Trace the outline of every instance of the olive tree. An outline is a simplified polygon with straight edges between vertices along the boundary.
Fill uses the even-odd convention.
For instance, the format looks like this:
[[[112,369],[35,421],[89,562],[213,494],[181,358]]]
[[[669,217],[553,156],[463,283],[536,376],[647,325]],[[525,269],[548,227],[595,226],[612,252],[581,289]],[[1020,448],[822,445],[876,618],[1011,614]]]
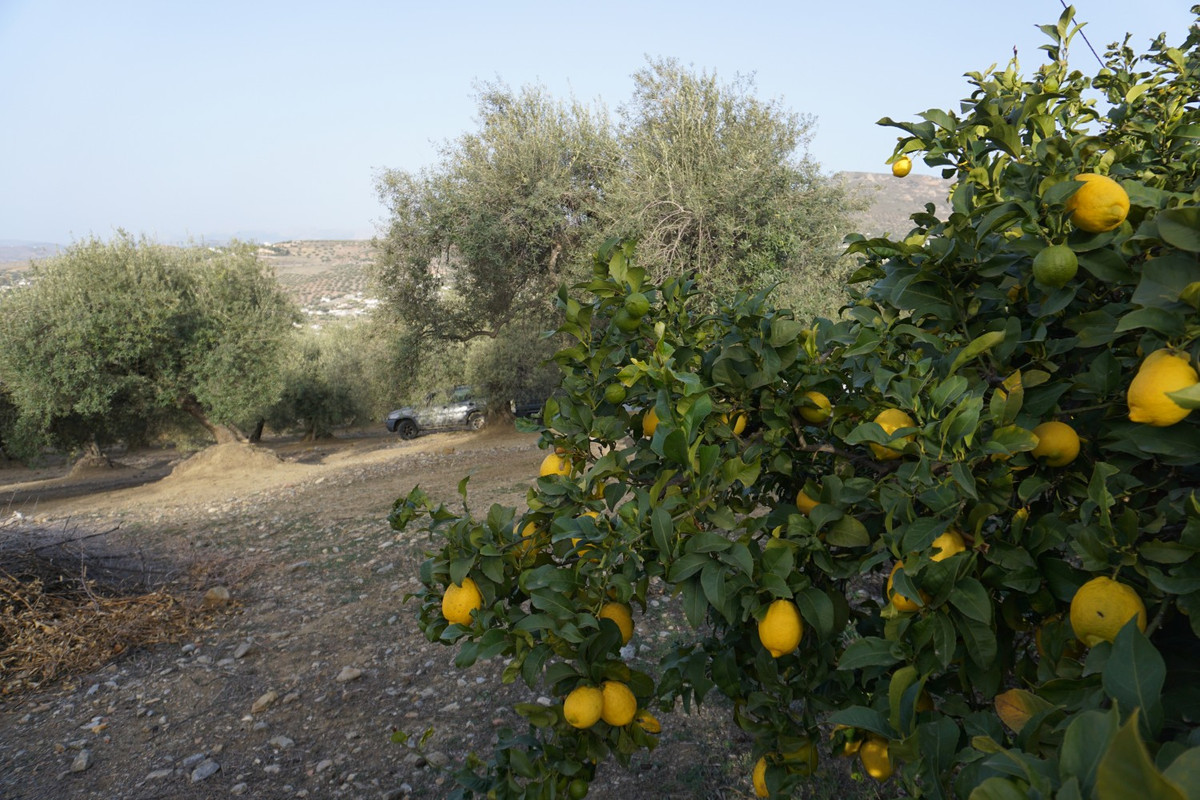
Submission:
[[[174,248],[119,233],[109,242],[93,239],[74,244],[60,256],[35,266],[30,285],[7,293],[0,303],[0,376],[18,413],[17,427],[61,446],[98,448],[101,443],[146,436],[148,429],[172,414],[189,414],[220,442],[242,438],[237,426],[255,420],[277,399],[280,388],[280,351],[298,313],[250,246]]]

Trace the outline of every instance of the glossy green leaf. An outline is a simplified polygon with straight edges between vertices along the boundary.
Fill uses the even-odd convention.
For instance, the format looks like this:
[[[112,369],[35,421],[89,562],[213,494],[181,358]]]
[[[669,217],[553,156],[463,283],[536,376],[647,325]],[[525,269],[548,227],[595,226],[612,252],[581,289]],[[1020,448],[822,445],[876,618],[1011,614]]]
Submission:
[[[1097,770],[1096,797],[1101,800],[1187,800],[1182,790],[1158,771],[1150,757],[1139,731],[1138,711],[1135,711],[1128,721],[1118,730],[1104,754]]]

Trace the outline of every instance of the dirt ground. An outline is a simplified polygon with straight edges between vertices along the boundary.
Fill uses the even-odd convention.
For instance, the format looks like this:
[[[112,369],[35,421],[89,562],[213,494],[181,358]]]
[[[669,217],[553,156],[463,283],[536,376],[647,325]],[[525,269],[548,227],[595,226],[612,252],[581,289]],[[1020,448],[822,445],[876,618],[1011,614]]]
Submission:
[[[392,532],[385,521],[393,501],[419,483],[431,496],[455,503],[457,481],[470,473],[470,504],[478,513],[495,501],[520,507],[543,454],[532,435],[492,428],[476,433],[437,433],[406,442],[372,431],[311,444],[284,440],[253,448],[237,445],[214,446],[184,460],[171,450],[117,454],[117,469],[70,471],[65,467],[0,469],[0,536],[37,535],[85,540],[88,547],[153,565],[172,589],[198,604],[205,591],[223,585],[232,596],[182,641],[125,652],[98,671],[0,699],[0,799],[96,798],[440,798],[454,788],[447,771],[473,751],[487,758],[498,728],[520,722],[509,710],[515,701],[549,701],[519,684],[502,686],[500,658],[458,671],[453,649],[427,642],[415,625],[417,608],[403,596],[418,587],[417,569],[430,545],[421,535]],[[661,714],[664,730],[658,750],[637,757],[628,771],[614,762],[603,766],[589,798],[749,798],[750,740],[729,724],[730,708],[718,698],[694,714]],[[651,666],[681,632],[670,598],[661,597],[638,623],[636,658]],[[389,741],[393,729],[419,734],[429,728],[434,732],[422,751]]]

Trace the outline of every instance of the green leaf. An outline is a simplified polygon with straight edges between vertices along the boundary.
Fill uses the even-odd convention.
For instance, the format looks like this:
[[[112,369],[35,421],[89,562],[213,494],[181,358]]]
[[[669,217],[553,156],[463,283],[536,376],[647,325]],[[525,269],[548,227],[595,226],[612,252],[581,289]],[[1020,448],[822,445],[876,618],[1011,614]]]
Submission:
[[[862,522],[850,515],[845,515],[836,520],[830,527],[825,538],[829,545],[841,547],[864,547],[870,544],[870,534]]]
[[[991,667],[997,655],[997,645],[995,634],[990,624],[976,621],[969,618],[959,618],[955,622],[957,628],[961,634],[968,656],[972,662],[981,667]]]
[[[1005,336],[1005,331],[990,331],[977,337],[959,352],[949,370],[948,374],[952,375],[960,366],[984,352],[1004,342]]]
[[[1027,785],[1011,779],[994,776],[985,780],[974,788],[967,800],[1028,800],[1029,796]]]
[[[1192,409],[1200,408],[1200,383],[1196,383],[1184,389],[1172,392],[1168,392],[1167,396],[1178,405],[1183,408]]]
[[[1173,338],[1183,335],[1185,328],[1185,320],[1182,314],[1159,308],[1148,307],[1135,310],[1124,315],[1120,319],[1115,329],[1115,333],[1121,333],[1142,328],[1147,328]]]
[[[1192,206],[1171,209],[1162,211],[1154,218],[1160,235],[1167,243],[1177,248],[1191,252],[1200,252],[1200,207]]]
[[[1094,786],[1099,765],[1118,727],[1119,721],[1115,711],[1088,710],[1076,715],[1067,728],[1059,754],[1059,773],[1063,780],[1073,776],[1077,778],[1083,795],[1090,797]]]
[[[826,640],[832,637],[834,633],[834,609],[833,604],[828,595],[814,587],[809,587],[795,596],[795,601],[803,619],[814,628],[819,639]]]
[[[1129,800],[1134,797],[1140,800],[1188,800],[1182,790],[1162,775],[1154,765],[1139,732],[1138,711],[1135,710],[1128,721],[1115,734],[1098,767],[1096,786],[1096,797],[1100,800]]]
[[[979,581],[973,578],[965,578],[956,583],[949,596],[950,603],[965,616],[977,621],[990,624],[992,617],[992,603],[987,591]]]
[[[893,642],[877,637],[865,637],[849,643],[838,662],[838,670],[849,670],[872,666],[888,666],[901,660],[893,653]]]
[[[771,347],[779,348],[793,342],[807,326],[793,319],[777,317],[771,320],[768,342]]]
[[[1112,651],[1103,671],[1103,688],[1108,695],[1116,700],[1122,713],[1127,714],[1137,709],[1141,709],[1141,716],[1151,734],[1156,734],[1162,720],[1161,694],[1166,675],[1166,667],[1162,656],[1150,641],[1138,628],[1135,619],[1131,619],[1119,632],[1113,643]]]
[[[1188,800],[1200,800],[1200,747],[1194,747],[1185,751],[1174,759],[1163,772],[1164,777],[1169,781],[1179,786],[1184,792]]]
[[[831,725],[843,725],[872,732],[889,739],[897,737],[897,732],[889,725],[884,715],[878,710],[861,706],[852,706],[835,712],[829,716],[828,721]]]
[[[1182,301],[1181,297],[1189,285],[1200,280],[1200,263],[1193,257],[1176,252],[1147,260],[1142,267],[1142,275],[1131,299],[1134,304],[1149,308],[1176,309]]]

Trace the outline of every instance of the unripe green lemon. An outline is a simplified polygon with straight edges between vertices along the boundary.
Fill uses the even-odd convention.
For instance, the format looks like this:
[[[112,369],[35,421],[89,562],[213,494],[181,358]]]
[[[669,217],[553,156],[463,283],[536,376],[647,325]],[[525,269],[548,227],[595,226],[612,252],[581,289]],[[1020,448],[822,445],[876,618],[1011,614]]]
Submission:
[[[613,383],[606,387],[604,395],[605,401],[614,405],[619,404],[625,400],[627,392],[625,386],[619,383]]]
[[[1033,261],[1033,277],[1040,283],[1053,288],[1061,288],[1075,276],[1078,270],[1078,258],[1072,249],[1065,245],[1054,245],[1042,249],[1035,257]]]
[[[640,318],[648,312],[650,305],[648,298],[640,292],[636,292],[629,295],[626,299],[624,305],[624,309],[631,317]]]

